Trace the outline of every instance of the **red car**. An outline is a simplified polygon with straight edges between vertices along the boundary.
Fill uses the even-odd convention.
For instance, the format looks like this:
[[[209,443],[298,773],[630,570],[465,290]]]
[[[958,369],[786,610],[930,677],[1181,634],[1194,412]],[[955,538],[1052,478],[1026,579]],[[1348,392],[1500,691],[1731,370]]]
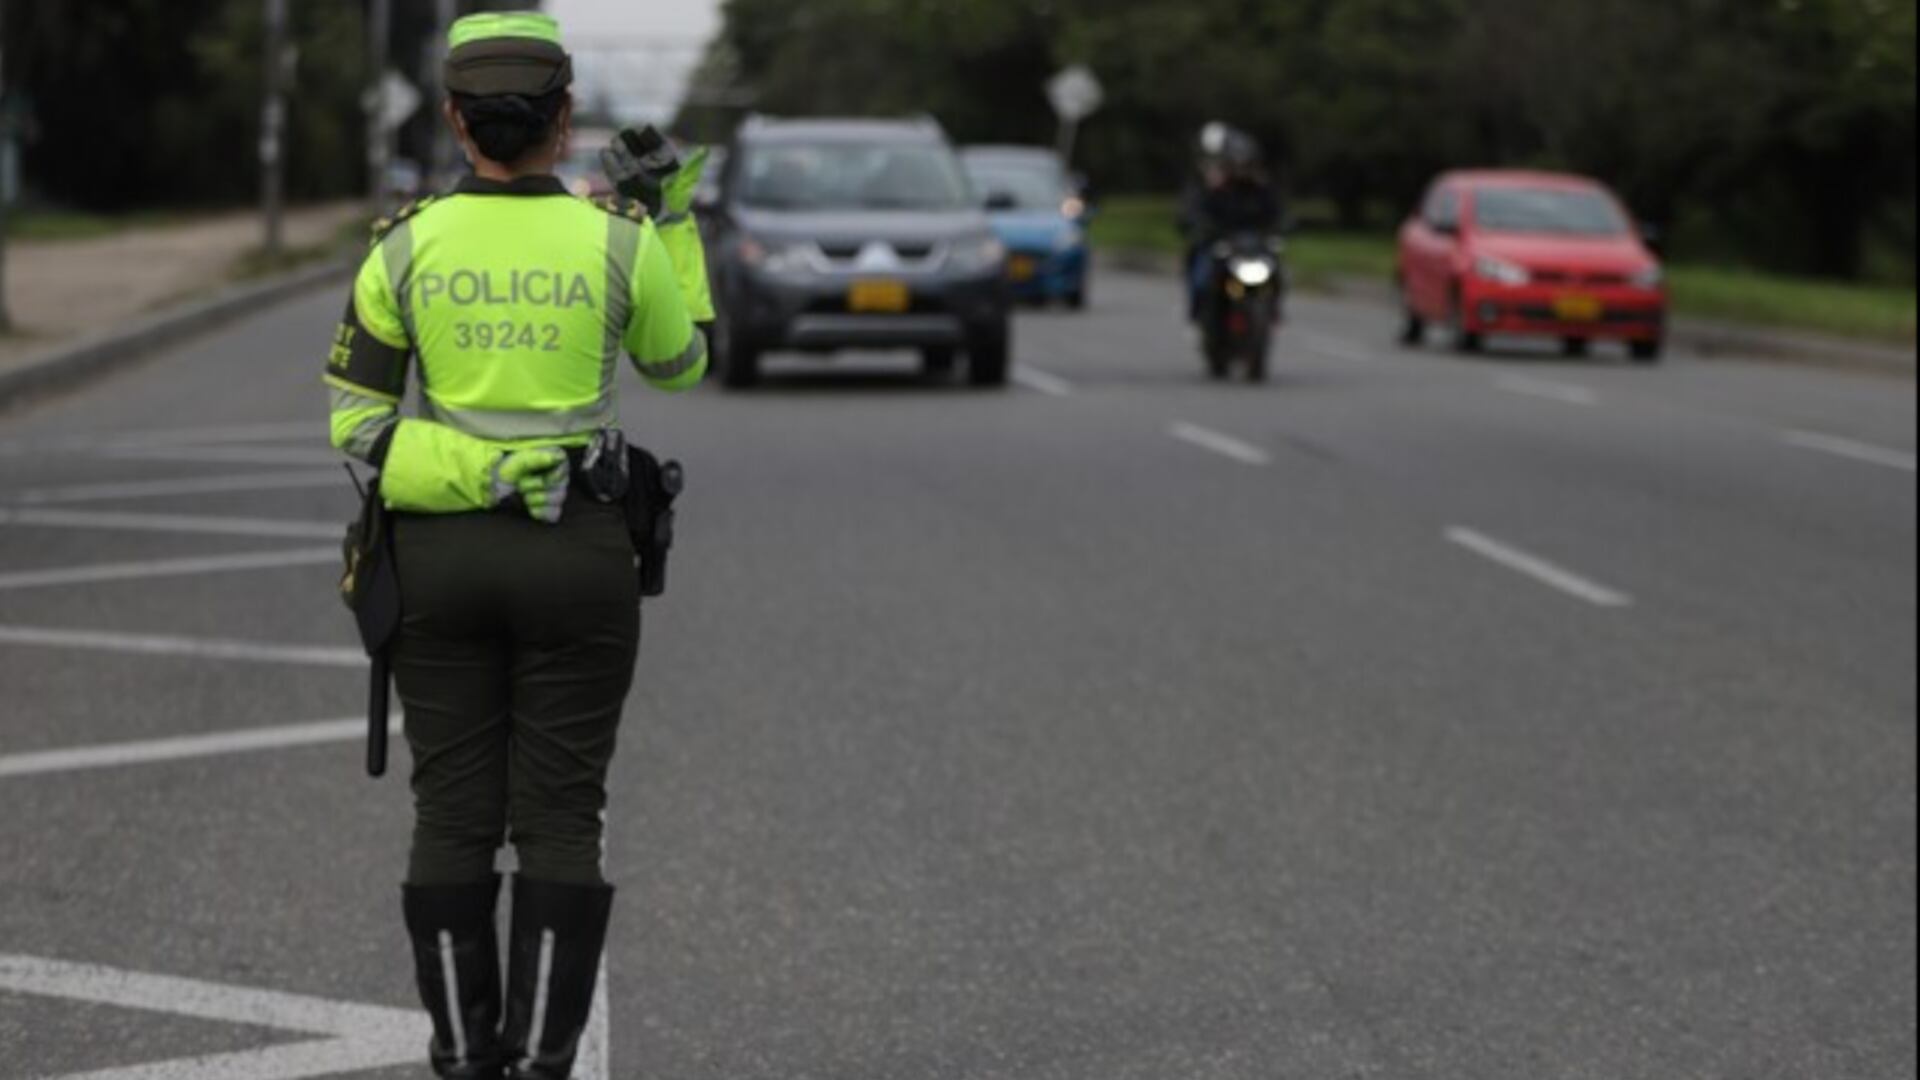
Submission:
[[[1478,351],[1488,333],[1558,337],[1568,355],[1582,355],[1593,340],[1625,341],[1637,361],[1652,363],[1661,357],[1668,304],[1660,262],[1617,197],[1601,183],[1581,177],[1537,172],[1490,170],[1449,172],[1433,182],[1418,212],[1400,230],[1396,274],[1405,312],[1404,342],[1419,343],[1429,321],[1450,326],[1458,349]]]

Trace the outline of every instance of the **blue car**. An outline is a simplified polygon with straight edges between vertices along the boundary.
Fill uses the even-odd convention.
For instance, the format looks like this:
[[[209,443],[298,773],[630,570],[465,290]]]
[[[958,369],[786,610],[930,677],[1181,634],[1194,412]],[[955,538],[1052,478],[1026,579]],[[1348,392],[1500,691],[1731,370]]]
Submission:
[[[991,224],[1008,250],[1007,275],[1015,298],[1032,302],[1060,301],[1077,310],[1087,304],[1090,267],[1086,231],[1089,209],[1054,150],[1017,146],[977,146],[963,149],[961,157],[976,193],[983,198]]]

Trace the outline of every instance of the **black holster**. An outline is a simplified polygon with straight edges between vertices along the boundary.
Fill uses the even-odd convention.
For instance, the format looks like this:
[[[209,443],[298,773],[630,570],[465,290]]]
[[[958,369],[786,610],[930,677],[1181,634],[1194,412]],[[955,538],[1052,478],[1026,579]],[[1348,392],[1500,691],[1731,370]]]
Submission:
[[[627,524],[636,554],[639,579],[639,594],[643,597],[658,597],[665,592],[668,556],[674,540],[674,501],[684,488],[684,473],[681,464],[674,460],[661,461],[645,449],[629,444],[627,448],[629,481],[625,501]]]
[[[401,598],[393,550],[391,515],[383,503],[377,478],[362,491],[361,513],[347,527],[343,548],[345,568],[340,585],[343,600],[353,613],[362,644],[371,660],[368,717],[367,771],[371,777],[383,776],[387,767],[390,666],[390,649],[401,622]]]

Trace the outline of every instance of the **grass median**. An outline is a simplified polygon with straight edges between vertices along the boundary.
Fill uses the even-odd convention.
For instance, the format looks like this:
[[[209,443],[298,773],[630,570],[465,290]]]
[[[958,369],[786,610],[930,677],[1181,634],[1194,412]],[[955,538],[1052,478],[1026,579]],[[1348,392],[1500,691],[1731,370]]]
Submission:
[[[1914,344],[1916,332],[1916,294],[1913,287],[1810,279],[1680,262],[1667,265],[1674,311],[1679,315],[1723,320],[1785,329],[1820,332],[1895,344]],[[1289,241],[1289,260],[1297,281],[1309,288],[1324,288],[1343,278],[1391,279],[1395,244],[1391,234],[1348,232],[1307,227]],[[1171,197],[1129,196],[1103,201],[1090,233],[1096,250],[1177,255],[1183,244],[1175,227],[1176,203]]]

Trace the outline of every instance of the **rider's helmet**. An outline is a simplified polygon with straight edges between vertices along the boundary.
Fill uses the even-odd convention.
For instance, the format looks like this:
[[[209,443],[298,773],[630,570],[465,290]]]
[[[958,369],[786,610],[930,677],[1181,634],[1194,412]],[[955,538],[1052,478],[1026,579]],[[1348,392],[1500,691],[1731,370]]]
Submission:
[[[1263,153],[1259,143],[1253,137],[1242,132],[1230,130],[1225,137],[1220,152],[1217,157],[1229,177],[1249,179],[1260,177],[1263,167]]]
[[[1231,128],[1223,122],[1216,120],[1209,122],[1202,127],[1197,140],[1198,156],[1202,162],[1212,161],[1220,158],[1233,132]]]

